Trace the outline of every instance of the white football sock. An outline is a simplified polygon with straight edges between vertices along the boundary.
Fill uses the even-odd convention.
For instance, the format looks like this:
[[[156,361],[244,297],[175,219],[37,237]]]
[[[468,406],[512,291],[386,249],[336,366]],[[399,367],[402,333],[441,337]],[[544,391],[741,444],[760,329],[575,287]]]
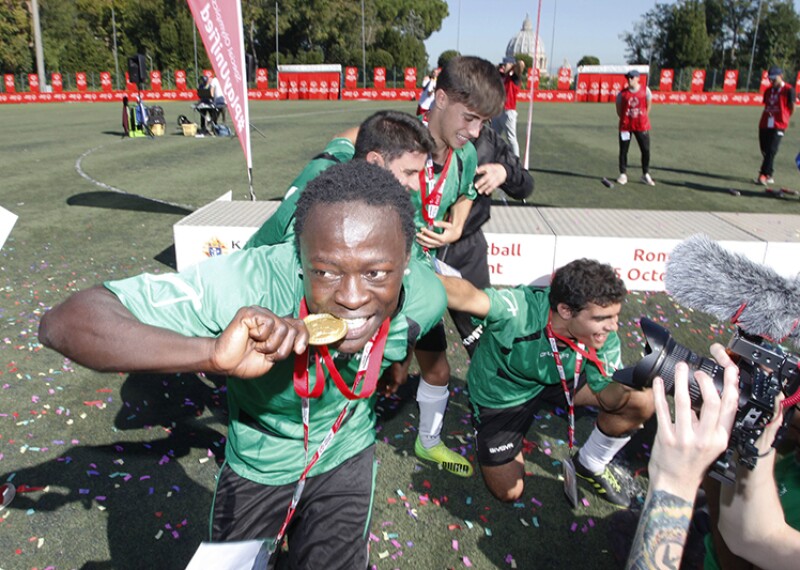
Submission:
[[[612,437],[605,434],[596,426],[595,426],[590,436],[580,450],[578,458],[581,464],[593,474],[601,474],[614,457],[630,440],[632,436]]]
[[[445,412],[449,397],[448,386],[435,386],[428,383],[421,377],[416,397],[420,409],[419,428],[419,436],[422,444],[427,450],[441,442],[440,436]]]

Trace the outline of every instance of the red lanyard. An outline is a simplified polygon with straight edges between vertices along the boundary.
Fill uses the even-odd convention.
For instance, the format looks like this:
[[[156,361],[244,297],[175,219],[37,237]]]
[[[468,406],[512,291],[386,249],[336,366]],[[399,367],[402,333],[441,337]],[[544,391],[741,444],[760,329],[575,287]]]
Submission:
[[[304,433],[304,448],[306,464],[299,478],[284,521],[276,537],[274,545],[276,550],[280,545],[302,495],[305,483],[309,472],[332,442],[343,423],[349,409],[350,400],[369,398],[374,392],[377,384],[385,346],[387,341],[390,319],[387,318],[363,349],[360,363],[351,390],[340,375],[326,346],[321,347],[315,351],[316,369],[316,383],[311,389],[308,369],[309,363],[309,349],[301,355],[295,356],[295,362],[293,379],[295,391],[301,398],[301,409]],[[324,390],[325,378],[322,368],[323,361],[335,384],[348,401],[309,461],[310,398],[319,398]],[[304,318],[308,313],[305,297],[301,302],[299,318]],[[356,392],[363,379],[365,385],[357,394]]]
[[[558,348],[554,332],[549,322],[545,330],[550,344],[568,407],[568,442],[570,454],[573,448],[575,423],[574,414],[574,403],[573,396],[567,384],[565,371],[563,366],[562,361]],[[578,385],[585,347],[582,343],[577,343],[576,359],[573,383],[573,390],[577,391]]]
[[[431,154],[428,155],[425,168],[420,173],[420,189],[422,201],[422,214],[430,229],[433,229],[433,223],[438,213],[442,198],[444,183],[447,177],[453,153],[452,148],[448,148],[448,153],[443,168],[438,181],[435,178],[433,158]],[[427,113],[422,120],[424,126],[428,126]]]

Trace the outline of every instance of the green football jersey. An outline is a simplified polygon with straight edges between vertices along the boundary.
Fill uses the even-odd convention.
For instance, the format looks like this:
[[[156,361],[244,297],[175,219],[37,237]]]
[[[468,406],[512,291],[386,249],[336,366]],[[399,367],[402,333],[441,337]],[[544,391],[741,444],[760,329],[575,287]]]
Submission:
[[[478,196],[473,183],[477,166],[477,154],[475,148],[470,141],[460,149],[454,151],[447,172],[443,171],[434,175],[437,183],[442,176],[446,175],[442,190],[441,202],[434,218],[437,221],[445,220],[452,205],[463,195],[472,201]],[[411,196],[415,211],[415,223],[418,230],[428,226],[423,214],[422,192],[412,192]],[[421,246],[414,250],[420,256],[424,256]],[[436,250],[430,250],[431,256],[435,256]]]
[[[468,381],[472,403],[491,408],[506,408],[519,405],[538,395],[547,385],[561,384],[549,340],[545,332],[550,310],[548,297],[549,289],[533,289],[527,286],[520,286],[515,288],[499,290],[489,288],[485,290],[490,299],[490,310],[483,322],[484,330],[468,371]],[[621,365],[620,341],[616,332],[611,332],[597,355],[606,375],[592,362],[584,357],[581,371],[593,392],[599,392],[612,381],[611,376]],[[572,385],[577,353],[572,349],[567,347],[559,350],[568,383]]]
[[[190,336],[217,337],[230,322],[239,308],[252,305],[263,306],[276,314],[297,316],[304,291],[298,258],[291,243],[251,249],[209,259],[182,272],[159,275],[146,274],[105,284],[140,321]],[[239,475],[262,484],[281,485],[296,481],[305,465],[301,400],[293,389],[294,357],[277,363],[265,376],[253,379],[227,378],[230,423],[226,454],[229,465]],[[403,360],[416,340],[440,320],[446,306],[444,288],[431,270],[422,264],[404,275],[401,305],[392,319],[381,368]],[[312,476],[331,470],[375,442],[374,395],[368,399],[357,400],[350,404],[352,412],[325,453],[310,472]],[[323,367],[326,377],[323,395],[310,403],[310,454],[315,451],[347,402]],[[348,385],[352,385],[359,363],[359,357],[333,353],[337,368]],[[313,386],[316,374],[313,359],[308,371]]]
[[[354,157],[355,149],[352,142],[346,138],[335,138],[329,142],[322,153],[309,162],[287,191],[279,207],[250,238],[245,245],[244,249],[294,241],[294,226],[296,203],[307,184],[325,170],[334,164],[348,162]]]

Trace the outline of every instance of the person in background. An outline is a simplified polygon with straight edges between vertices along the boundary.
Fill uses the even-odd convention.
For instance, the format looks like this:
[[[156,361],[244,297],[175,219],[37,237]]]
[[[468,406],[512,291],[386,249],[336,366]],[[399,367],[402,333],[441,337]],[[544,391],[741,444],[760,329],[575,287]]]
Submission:
[[[517,136],[517,99],[521,85],[521,79],[525,70],[525,63],[522,59],[516,60],[512,57],[505,57],[498,68],[502,76],[505,92],[504,111],[492,120],[493,127],[497,132],[505,135],[515,156],[520,157],[520,151]]]
[[[422,84],[422,90],[420,95],[416,113],[417,116],[423,115],[429,111],[433,102],[436,88],[437,79],[441,71],[441,67],[437,67],[432,71],[430,75],[424,78]]]
[[[211,92],[212,101],[218,112],[218,117],[221,122],[224,122],[226,117],[226,102],[223,90],[216,74],[211,80],[209,85]]]
[[[768,71],[768,75],[771,85],[764,93],[763,97],[764,107],[759,123],[759,146],[763,158],[758,175],[753,182],[766,186],[774,183],[774,160],[778,152],[780,144],[789,125],[790,119],[795,107],[796,94],[793,87],[784,82],[782,69],[773,65]]]
[[[628,181],[627,171],[628,165],[627,161],[631,138],[635,138],[641,153],[642,183],[651,186],[655,186],[655,182],[649,172],[650,156],[650,124],[649,115],[652,103],[652,95],[649,87],[640,85],[640,72],[636,70],[630,70],[626,74],[627,85],[616,96],[616,112],[619,119],[619,175],[616,180],[618,184],[625,185]]]

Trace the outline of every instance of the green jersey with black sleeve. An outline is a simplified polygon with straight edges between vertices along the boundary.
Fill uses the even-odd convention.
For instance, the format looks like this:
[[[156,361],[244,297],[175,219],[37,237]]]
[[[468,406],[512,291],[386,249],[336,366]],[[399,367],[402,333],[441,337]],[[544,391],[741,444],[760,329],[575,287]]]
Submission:
[[[244,249],[294,241],[294,226],[296,203],[307,184],[325,170],[334,164],[348,162],[353,158],[355,151],[352,141],[346,138],[335,138],[328,143],[323,152],[312,159],[293,182],[287,191],[279,207],[250,238],[245,245]]]
[[[437,184],[442,176],[446,176],[441,188],[441,198],[437,212],[433,219],[437,221],[447,220],[450,208],[462,195],[472,201],[478,196],[473,183],[477,166],[477,155],[474,145],[468,141],[463,147],[454,151],[446,172],[443,166],[434,165],[434,178]],[[429,225],[423,214],[423,201],[422,192],[411,192],[412,202],[415,208],[415,223],[418,230]],[[422,255],[422,247],[415,248],[417,254]],[[435,256],[436,250],[430,250],[430,255]],[[421,189],[424,183],[424,173],[421,179]],[[441,234],[442,229],[435,230]]]
[[[501,409],[520,405],[537,396],[547,385],[560,384],[560,379],[549,340],[545,331],[550,313],[549,288],[536,289],[526,286],[499,290],[490,288],[485,290],[490,300],[489,313],[483,321],[484,331],[471,363],[467,376],[471,402],[483,407]],[[593,392],[599,392],[612,381],[611,374],[622,365],[619,336],[612,331],[603,346],[597,351],[590,350],[584,357],[581,374]],[[575,349],[566,347],[559,350],[568,383],[572,384],[576,359]]]
[[[105,286],[143,323],[168,329],[187,336],[216,337],[227,327],[240,307],[263,306],[277,315],[298,317],[304,290],[299,261],[292,243],[241,251],[207,260],[178,273],[158,275],[145,274],[124,280],[107,282]],[[262,484],[283,485],[297,481],[305,465],[301,400],[293,388],[294,356],[275,364],[263,377],[251,379],[229,377],[227,381],[230,422],[226,451],[227,462],[238,475]],[[446,305],[446,297],[442,285],[430,269],[421,265],[404,276],[401,303],[391,321],[381,367],[382,371],[392,362],[402,362],[418,337],[440,321]],[[349,416],[324,454],[310,471],[309,476],[325,473],[375,443],[374,396],[351,402]],[[323,366],[326,385],[321,396],[310,400],[309,451],[313,454],[347,402]],[[343,355],[332,351],[337,368],[347,384],[352,386],[359,364],[359,355]],[[313,355],[308,369],[311,385],[317,384]]]

